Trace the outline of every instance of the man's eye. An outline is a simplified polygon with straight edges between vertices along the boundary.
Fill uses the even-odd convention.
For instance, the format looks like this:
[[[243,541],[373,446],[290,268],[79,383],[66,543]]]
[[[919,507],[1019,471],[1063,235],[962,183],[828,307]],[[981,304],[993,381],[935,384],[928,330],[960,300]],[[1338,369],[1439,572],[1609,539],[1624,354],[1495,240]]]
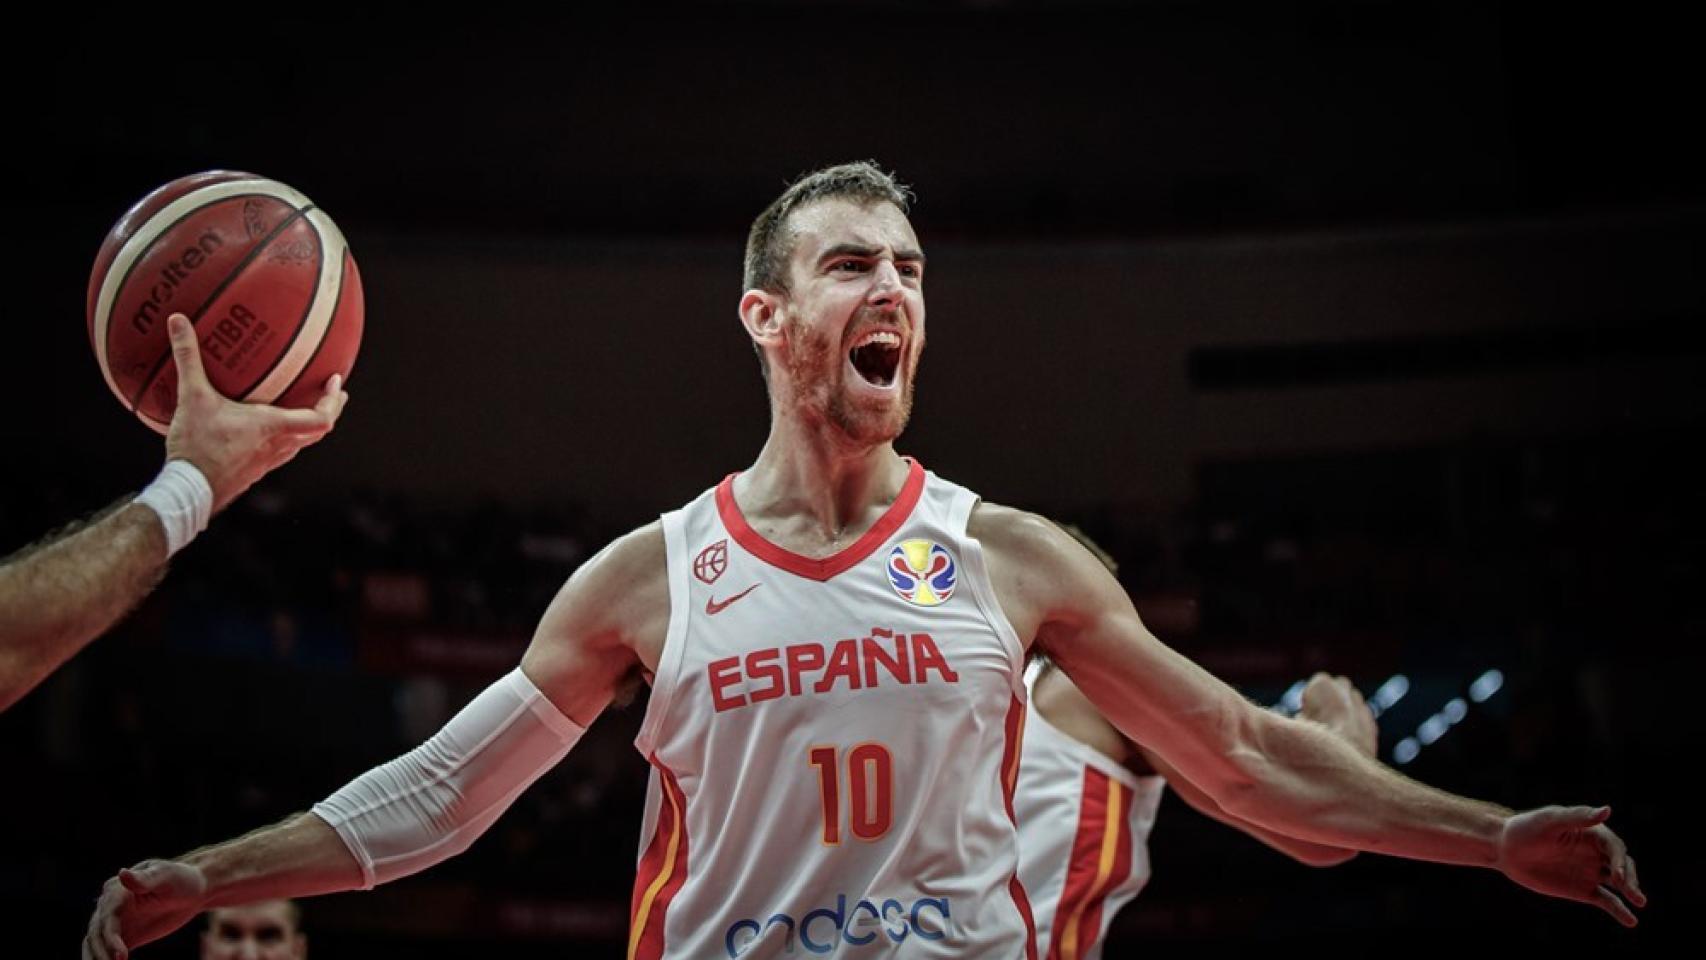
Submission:
[[[899,272],[902,276],[914,278],[921,276],[921,270],[916,265],[910,264],[904,264],[899,267]]]
[[[861,261],[853,260],[845,260],[837,263],[834,268],[839,271],[850,272],[863,272],[865,266]]]

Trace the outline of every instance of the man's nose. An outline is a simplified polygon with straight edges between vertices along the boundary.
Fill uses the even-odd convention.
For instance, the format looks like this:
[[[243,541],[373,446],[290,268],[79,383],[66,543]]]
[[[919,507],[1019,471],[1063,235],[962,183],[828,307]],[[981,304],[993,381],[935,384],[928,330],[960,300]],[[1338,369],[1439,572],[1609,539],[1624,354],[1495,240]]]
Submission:
[[[903,290],[900,277],[894,263],[886,260],[879,260],[873,269],[873,282],[866,301],[873,306],[896,307],[901,301]]]

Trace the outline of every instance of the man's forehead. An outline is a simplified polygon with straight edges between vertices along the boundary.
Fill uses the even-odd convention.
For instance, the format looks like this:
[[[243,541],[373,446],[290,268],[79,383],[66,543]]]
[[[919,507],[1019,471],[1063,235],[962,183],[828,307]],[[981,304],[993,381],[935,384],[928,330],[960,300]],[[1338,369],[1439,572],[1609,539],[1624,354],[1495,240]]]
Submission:
[[[248,927],[270,924],[275,924],[288,928],[292,925],[292,918],[289,904],[283,901],[272,901],[262,903],[230,907],[214,908],[212,920],[216,924],[229,924]]]
[[[818,251],[834,246],[851,245],[876,248],[919,250],[919,243],[906,215],[894,204],[884,201],[866,204],[838,198],[815,202],[793,212],[789,224],[795,238],[794,255],[809,261],[815,259]]]

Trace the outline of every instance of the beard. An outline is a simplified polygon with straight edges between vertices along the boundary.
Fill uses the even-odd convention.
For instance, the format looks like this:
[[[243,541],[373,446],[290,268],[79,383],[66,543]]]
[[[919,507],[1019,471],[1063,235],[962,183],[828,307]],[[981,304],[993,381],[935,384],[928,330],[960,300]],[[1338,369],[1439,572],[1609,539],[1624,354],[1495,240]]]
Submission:
[[[851,375],[841,343],[797,324],[791,324],[789,335],[790,348],[785,364],[795,407],[809,422],[822,423],[834,428],[852,446],[869,447],[892,441],[904,431],[912,408],[918,350],[909,347],[909,355],[903,358],[895,374],[903,379],[898,396],[891,401],[853,395],[846,380]]]

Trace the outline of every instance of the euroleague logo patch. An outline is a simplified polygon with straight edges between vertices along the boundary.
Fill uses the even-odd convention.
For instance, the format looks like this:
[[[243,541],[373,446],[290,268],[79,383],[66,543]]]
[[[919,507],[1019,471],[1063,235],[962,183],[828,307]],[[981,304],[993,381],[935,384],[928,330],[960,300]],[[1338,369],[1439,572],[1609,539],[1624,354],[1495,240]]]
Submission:
[[[723,539],[705,548],[694,559],[692,568],[695,577],[706,584],[713,584],[727,568],[727,540]]]
[[[947,549],[931,540],[923,539],[911,539],[899,543],[890,553],[885,569],[891,586],[901,598],[917,606],[932,607],[946,602],[953,594],[957,584],[958,570],[957,561]]]

